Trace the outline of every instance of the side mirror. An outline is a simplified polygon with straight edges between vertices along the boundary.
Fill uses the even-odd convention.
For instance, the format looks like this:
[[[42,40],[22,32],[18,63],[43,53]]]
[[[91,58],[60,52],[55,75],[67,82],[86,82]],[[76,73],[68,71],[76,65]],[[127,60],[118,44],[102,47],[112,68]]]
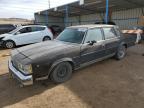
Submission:
[[[87,42],[89,46],[90,44],[91,46],[95,44],[96,42],[94,39],[93,41],[89,41]]]

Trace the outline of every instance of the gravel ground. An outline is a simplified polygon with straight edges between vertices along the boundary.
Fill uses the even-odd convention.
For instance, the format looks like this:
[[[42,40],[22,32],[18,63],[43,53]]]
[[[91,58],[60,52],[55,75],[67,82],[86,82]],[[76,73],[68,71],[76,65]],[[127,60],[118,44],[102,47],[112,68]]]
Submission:
[[[87,67],[83,69],[76,71],[71,79],[65,83],[57,85],[47,81],[38,82],[31,86],[23,88],[20,88],[15,80],[11,79],[8,74],[7,63],[8,57],[9,59],[9,54],[10,50],[0,50],[0,108],[144,108],[144,56],[142,56],[144,53],[144,45],[142,44],[129,48],[126,58],[120,61],[116,61],[116,60],[112,58],[95,64]]]

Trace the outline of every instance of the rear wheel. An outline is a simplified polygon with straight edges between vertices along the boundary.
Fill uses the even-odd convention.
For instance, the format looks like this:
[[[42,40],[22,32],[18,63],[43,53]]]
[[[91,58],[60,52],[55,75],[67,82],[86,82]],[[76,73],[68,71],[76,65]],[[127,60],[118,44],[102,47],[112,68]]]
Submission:
[[[6,41],[4,45],[6,48],[10,49],[15,47],[16,46],[14,42],[12,41]]]
[[[45,36],[43,39],[43,41],[47,41],[52,39],[48,36]]]
[[[126,54],[126,46],[125,45],[121,45],[118,49],[117,54],[116,52],[115,58],[118,60],[120,60],[124,58]]]
[[[50,75],[51,80],[56,83],[62,83],[70,79],[70,78],[72,74],[72,67],[70,63],[66,62],[63,62],[59,64],[55,67]]]

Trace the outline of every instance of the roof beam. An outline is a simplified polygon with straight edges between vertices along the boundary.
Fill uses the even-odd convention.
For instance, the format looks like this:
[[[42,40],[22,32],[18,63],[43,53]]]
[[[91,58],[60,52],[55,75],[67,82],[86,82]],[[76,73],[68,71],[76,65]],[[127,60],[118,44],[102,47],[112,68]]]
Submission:
[[[133,1],[129,0],[124,0],[127,2],[137,6],[143,6],[143,5]]]

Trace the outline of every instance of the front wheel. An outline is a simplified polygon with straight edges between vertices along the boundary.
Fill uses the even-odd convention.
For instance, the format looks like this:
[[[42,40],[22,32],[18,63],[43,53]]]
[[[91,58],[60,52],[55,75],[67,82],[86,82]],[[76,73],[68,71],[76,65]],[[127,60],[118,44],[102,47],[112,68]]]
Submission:
[[[12,41],[6,41],[4,45],[6,48],[10,49],[15,47],[15,43]]]
[[[117,54],[116,52],[115,58],[118,60],[120,60],[124,58],[126,54],[126,47],[123,45],[121,45],[118,49]]]
[[[70,79],[70,78],[72,74],[72,67],[70,63],[66,62],[63,62],[59,64],[55,67],[50,75],[51,80],[56,83],[62,83]]]

